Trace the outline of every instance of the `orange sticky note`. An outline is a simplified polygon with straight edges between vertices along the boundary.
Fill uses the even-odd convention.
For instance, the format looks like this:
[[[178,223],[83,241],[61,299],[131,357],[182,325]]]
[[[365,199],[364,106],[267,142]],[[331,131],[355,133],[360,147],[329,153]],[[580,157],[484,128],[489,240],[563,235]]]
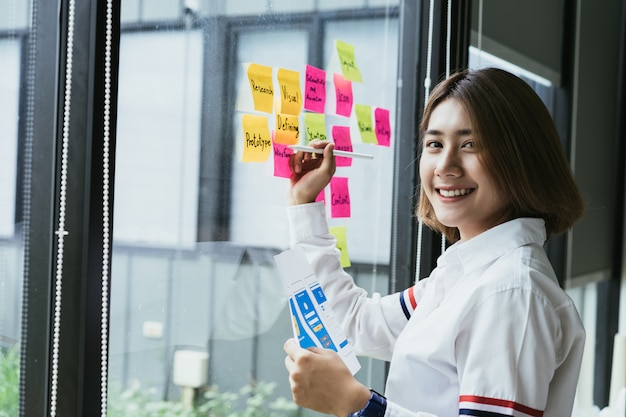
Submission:
[[[315,140],[320,140],[325,141],[327,138],[325,123],[325,115],[316,113],[305,113],[305,122],[307,138],[308,142]]]
[[[250,64],[247,71],[254,104],[255,110],[268,113],[272,113],[273,107],[274,89],[272,79],[272,68],[270,67],[257,64]]]
[[[343,268],[351,267],[351,262],[348,254],[347,241],[347,230],[345,226],[337,226],[335,227],[330,227],[329,232],[334,235],[337,240],[336,246],[341,253],[340,259],[340,263]]]
[[[372,120],[371,107],[366,105],[355,104],[355,111],[357,119],[359,131],[361,135],[362,142],[367,143],[377,144],[378,143],[374,132],[374,128]]]
[[[258,115],[244,114],[242,120],[244,134],[243,141],[244,139],[242,162],[265,162],[269,157],[272,147],[268,124],[268,117]]]
[[[292,145],[298,143],[300,135],[300,129],[298,116],[286,114],[276,114],[276,129],[274,139],[277,143]]]
[[[332,177],[330,184],[331,218],[350,217],[351,213],[350,206],[350,198],[348,186],[348,178],[344,177]]]
[[[336,47],[338,54],[343,75],[346,79],[357,82],[362,82],[362,77],[355,58],[354,46],[339,40],[336,40]]]
[[[302,96],[300,88],[299,74],[298,72],[284,69],[278,69],[277,76],[279,86],[280,102],[280,112],[286,114],[297,115],[301,112],[302,106]]]

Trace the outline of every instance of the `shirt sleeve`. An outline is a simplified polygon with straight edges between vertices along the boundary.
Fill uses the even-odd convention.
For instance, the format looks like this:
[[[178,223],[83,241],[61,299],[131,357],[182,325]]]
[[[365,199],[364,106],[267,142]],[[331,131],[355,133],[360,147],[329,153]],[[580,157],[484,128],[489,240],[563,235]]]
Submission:
[[[475,307],[462,323],[456,345],[458,374],[460,387],[459,410],[460,415],[482,416],[519,415],[540,417],[544,413],[554,371],[557,366],[560,329],[558,317],[551,305],[542,297],[528,288],[514,288],[500,288]]]
[[[396,339],[408,321],[400,303],[399,294],[385,296],[375,293],[368,297],[367,291],[357,286],[350,275],[343,270],[340,263],[340,253],[336,246],[336,239],[328,230],[323,203],[312,203],[287,207],[287,211],[290,228],[291,247],[298,247],[303,250],[332,307],[334,313],[341,324],[346,336],[354,346],[357,354],[390,361],[393,347]]]

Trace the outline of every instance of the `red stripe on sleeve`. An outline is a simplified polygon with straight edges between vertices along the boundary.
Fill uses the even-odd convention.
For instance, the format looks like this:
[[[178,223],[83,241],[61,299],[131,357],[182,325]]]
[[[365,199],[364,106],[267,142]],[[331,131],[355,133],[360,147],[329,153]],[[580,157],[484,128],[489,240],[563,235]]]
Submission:
[[[414,286],[413,286],[409,289],[408,293],[410,302],[413,309],[417,308],[417,304],[414,293]]]
[[[460,397],[460,402],[471,402],[483,404],[493,405],[513,409],[524,413],[534,417],[543,417],[543,411],[531,408],[513,401],[492,398],[477,396],[465,395]]]

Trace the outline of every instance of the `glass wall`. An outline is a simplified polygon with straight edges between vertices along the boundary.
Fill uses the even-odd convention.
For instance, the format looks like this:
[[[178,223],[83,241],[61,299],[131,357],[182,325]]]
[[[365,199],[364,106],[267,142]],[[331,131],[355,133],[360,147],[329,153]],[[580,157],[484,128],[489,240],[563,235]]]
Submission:
[[[394,157],[399,139],[395,134],[399,50],[399,4],[395,2],[205,2],[174,8],[156,2],[122,3],[119,74],[113,249],[111,276],[111,313],[109,371],[109,414],[125,416],[140,403],[148,407],[175,407],[182,402],[195,401],[201,411],[224,399],[239,412],[254,407],[246,398],[261,398],[268,416],[294,413],[284,362],[283,342],[293,335],[285,292],[272,257],[289,247],[285,208],[288,180],[285,168],[290,144],[304,144],[319,137],[333,140],[339,148],[373,155],[373,160],[340,160],[335,183],[324,194],[330,226],[340,238],[347,270],[368,290],[386,294],[389,286]],[[362,358],[358,379],[382,391],[386,364]],[[272,91],[265,103],[255,84]],[[350,58],[352,67],[341,67]]]

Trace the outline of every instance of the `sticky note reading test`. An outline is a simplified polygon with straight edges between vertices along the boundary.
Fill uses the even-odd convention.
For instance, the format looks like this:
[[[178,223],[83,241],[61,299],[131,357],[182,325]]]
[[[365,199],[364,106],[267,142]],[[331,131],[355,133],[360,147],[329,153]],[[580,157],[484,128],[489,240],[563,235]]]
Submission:
[[[353,348],[345,336],[333,312],[329,302],[304,253],[298,247],[282,252],[274,257],[280,275],[288,295],[294,336],[302,348],[314,347],[314,346],[333,350],[337,352],[351,372],[355,374],[361,367]]]
[[[268,124],[268,117],[264,116],[245,114],[242,119],[242,123],[244,135],[243,151],[242,162],[263,162],[268,159],[272,148],[272,144]]]
[[[274,91],[272,79],[272,68],[270,67],[257,64],[250,64],[247,71],[249,81],[255,110],[270,113],[273,111],[273,105]]]
[[[338,54],[343,75],[346,79],[357,82],[362,82],[362,77],[358,66],[355,57],[354,46],[339,40],[336,40],[336,47]]]

